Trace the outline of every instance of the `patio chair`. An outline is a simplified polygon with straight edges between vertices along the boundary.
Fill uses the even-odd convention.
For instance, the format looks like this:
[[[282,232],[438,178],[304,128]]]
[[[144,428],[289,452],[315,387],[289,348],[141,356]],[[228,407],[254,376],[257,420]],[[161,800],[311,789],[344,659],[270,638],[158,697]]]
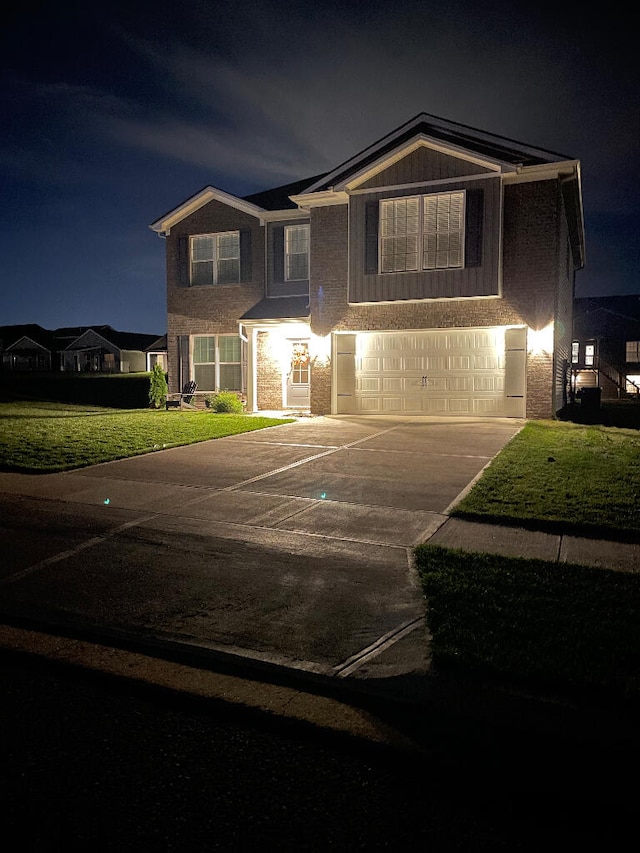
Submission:
[[[176,394],[168,395],[166,402],[166,411],[170,408],[181,408],[186,407],[194,409],[197,408],[191,404],[197,388],[197,383],[194,381],[188,381],[183,387],[182,391]]]

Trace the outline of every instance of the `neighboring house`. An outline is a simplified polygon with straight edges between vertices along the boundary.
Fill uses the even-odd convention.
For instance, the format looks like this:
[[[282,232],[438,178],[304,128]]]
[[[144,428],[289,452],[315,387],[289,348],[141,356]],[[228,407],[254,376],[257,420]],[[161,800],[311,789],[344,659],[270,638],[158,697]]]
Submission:
[[[167,336],[165,335],[153,341],[146,349],[146,370],[150,372],[154,367],[156,363],[159,363],[166,374],[168,369],[167,350]]]
[[[55,343],[53,333],[36,324],[26,324],[0,327],[0,351],[2,355],[2,371],[50,371],[52,367],[52,358],[55,347]]]
[[[157,360],[167,369],[166,336],[115,331],[110,325],[75,327],[63,327],[53,330],[47,330],[36,324],[0,326],[0,349],[2,369],[6,371],[57,371],[142,372],[151,370]]]
[[[572,392],[577,395],[584,387],[600,387],[602,399],[619,399],[628,395],[637,396],[640,392],[640,295],[581,298],[574,301],[574,327],[572,349]]]
[[[566,403],[569,390],[574,273],[583,266],[584,248],[580,166],[577,160],[433,117],[422,113],[328,173],[241,198],[209,186],[159,218],[150,227],[166,240],[169,380],[172,393],[194,378],[201,393],[225,389],[245,394],[249,411],[292,409],[316,413],[474,415],[550,418]]]
[[[60,367],[61,371],[117,372],[121,373],[142,372],[147,371],[147,349],[158,342],[157,336],[153,335],[117,331],[108,326],[89,327],[79,333],[60,353]],[[66,337],[71,330],[60,330]]]

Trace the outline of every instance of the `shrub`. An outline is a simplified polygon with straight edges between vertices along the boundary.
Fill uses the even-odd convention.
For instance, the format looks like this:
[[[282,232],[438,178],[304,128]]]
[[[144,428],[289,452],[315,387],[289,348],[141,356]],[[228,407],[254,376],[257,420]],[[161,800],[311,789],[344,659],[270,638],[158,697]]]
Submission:
[[[163,407],[166,402],[168,391],[166,376],[161,364],[156,363],[153,368],[150,376],[149,399],[150,408],[158,409]]]
[[[217,413],[231,413],[235,414],[242,413],[244,409],[242,401],[237,393],[229,391],[221,391],[215,394],[209,395],[205,398],[206,405],[213,411]]]

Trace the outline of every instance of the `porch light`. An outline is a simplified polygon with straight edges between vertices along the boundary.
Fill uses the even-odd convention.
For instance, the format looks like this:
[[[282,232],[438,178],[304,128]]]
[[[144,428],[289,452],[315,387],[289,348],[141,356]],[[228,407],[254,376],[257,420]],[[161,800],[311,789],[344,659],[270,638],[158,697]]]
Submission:
[[[536,329],[528,328],[527,333],[527,349],[530,355],[534,355],[549,354],[553,352],[554,338],[554,325],[552,321],[546,326],[540,329]]]
[[[309,350],[311,359],[318,364],[324,366],[328,365],[330,361],[331,343],[331,335],[321,336],[312,333],[310,337]]]

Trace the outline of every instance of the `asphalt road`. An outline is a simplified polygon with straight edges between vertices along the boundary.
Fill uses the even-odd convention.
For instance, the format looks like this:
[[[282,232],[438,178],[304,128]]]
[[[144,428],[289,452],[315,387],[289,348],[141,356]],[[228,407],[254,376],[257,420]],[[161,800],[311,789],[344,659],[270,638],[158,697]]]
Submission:
[[[7,849],[37,851],[169,851],[326,850],[535,851],[593,849],[620,850],[634,813],[631,803],[612,797],[605,779],[595,779],[589,794],[549,789],[548,781],[562,772],[568,754],[557,754],[558,764],[532,771],[532,744],[521,743],[516,763],[513,748],[488,729],[441,730],[442,739],[435,738],[431,757],[411,756],[263,715],[234,711],[218,705],[5,653],[0,656],[2,726],[0,736],[4,836],[14,840]]]

